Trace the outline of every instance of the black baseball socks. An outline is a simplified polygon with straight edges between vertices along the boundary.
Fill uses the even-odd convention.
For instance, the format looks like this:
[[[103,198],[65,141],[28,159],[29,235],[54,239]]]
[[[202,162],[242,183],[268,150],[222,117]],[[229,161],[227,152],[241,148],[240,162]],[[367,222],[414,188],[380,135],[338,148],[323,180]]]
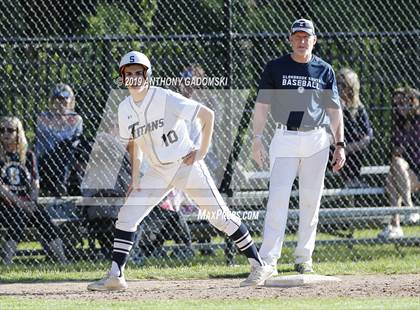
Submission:
[[[133,245],[135,236],[135,232],[129,232],[116,229],[114,238],[113,253],[112,264],[110,274],[113,276],[122,276],[123,274],[124,267],[127,262],[129,257],[129,253]]]
[[[265,265],[264,261],[261,258],[258,252],[258,250],[252,239],[252,238],[246,226],[242,222],[240,227],[230,236],[233,240],[241,252],[247,257],[249,262],[254,266],[261,266]]]

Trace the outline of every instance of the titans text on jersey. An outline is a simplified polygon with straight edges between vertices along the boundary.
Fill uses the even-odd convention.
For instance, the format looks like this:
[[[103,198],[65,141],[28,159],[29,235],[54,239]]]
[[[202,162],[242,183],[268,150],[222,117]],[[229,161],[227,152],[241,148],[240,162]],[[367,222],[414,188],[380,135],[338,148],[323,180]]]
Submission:
[[[145,134],[153,131],[164,126],[164,120],[162,117],[161,119],[150,122],[145,125],[139,126],[139,122],[134,123],[128,126],[129,130],[133,133],[133,138],[137,138]]]

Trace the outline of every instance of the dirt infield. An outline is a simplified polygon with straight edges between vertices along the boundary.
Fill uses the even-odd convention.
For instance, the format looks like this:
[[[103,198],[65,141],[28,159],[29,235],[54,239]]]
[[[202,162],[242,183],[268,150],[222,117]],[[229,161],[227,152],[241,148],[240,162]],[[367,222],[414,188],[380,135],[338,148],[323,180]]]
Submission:
[[[262,287],[258,288],[238,288],[240,279],[219,279],[164,281],[149,280],[135,281],[129,281],[129,290],[122,292],[90,292],[86,290],[87,282],[17,283],[0,285],[0,295],[29,298],[74,299],[97,300],[101,299],[124,300],[167,300],[182,299],[186,300],[195,299],[242,299],[288,297],[391,297],[420,296],[420,274],[408,274],[406,275],[374,275],[338,276],[343,282],[335,283],[323,283],[322,285],[287,288]]]

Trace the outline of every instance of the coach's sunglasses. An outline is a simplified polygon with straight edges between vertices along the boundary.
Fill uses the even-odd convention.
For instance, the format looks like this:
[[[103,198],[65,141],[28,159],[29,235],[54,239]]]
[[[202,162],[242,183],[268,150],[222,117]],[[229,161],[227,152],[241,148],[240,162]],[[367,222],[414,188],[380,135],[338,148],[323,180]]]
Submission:
[[[12,133],[17,131],[17,129],[16,128],[4,127],[0,127],[0,133],[3,134],[7,132],[8,133]]]

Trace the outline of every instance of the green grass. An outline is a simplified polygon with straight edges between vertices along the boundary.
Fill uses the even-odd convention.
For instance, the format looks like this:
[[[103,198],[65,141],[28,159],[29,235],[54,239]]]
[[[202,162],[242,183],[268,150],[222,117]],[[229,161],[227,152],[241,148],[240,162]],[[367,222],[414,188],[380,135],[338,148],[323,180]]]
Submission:
[[[217,300],[187,300],[153,301],[89,301],[67,300],[35,300],[0,297],[0,309],[73,309],[78,310],[89,309],[161,309],[197,309],[198,307],[203,310],[208,309],[288,309],[396,309],[418,309],[420,302],[419,298],[414,297],[394,299],[388,298],[304,298],[294,299],[290,298],[272,299],[234,300],[235,301]]]
[[[229,301],[221,300],[172,300],[138,301],[88,300],[55,300],[42,298],[34,299],[7,297],[0,296],[0,309],[137,309],[195,309],[199,307],[203,309],[295,309],[416,309],[420,308],[420,297],[400,298],[395,300],[388,298],[310,298],[253,299]],[[314,266],[316,272],[324,275],[365,274],[389,274],[420,273],[420,249],[413,246],[407,246],[396,248],[393,244],[383,245],[367,245],[359,244],[352,247],[342,246],[317,246],[314,255]],[[231,267],[225,265],[225,259],[223,250],[217,250],[215,257],[209,257],[197,255],[187,264],[166,260],[148,259],[143,267],[130,262],[126,269],[126,275],[129,280],[142,279],[172,280],[185,279],[229,278],[245,278],[250,271],[245,257],[238,255],[236,259],[238,265]],[[110,265],[108,261],[96,262],[83,261],[65,266],[44,262],[42,257],[38,257],[38,261],[31,258],[20,258],[15,260],[15,264],[11,267],[0,266],[0,283],[29,282],[71,281],[90,281],[102,277]],[[279,266],[280,273],[287,274],[293,273],[293,248],[284,248]],[[355,238],[368,238],[375,237],[379,230],[360,230],[355,232]],[[406,227],[404,231],[406,236],[418,236],[420,231],[419,227]],[[29,249],[35,246],[40,247],[35,243],[21,243],[20,248]],[[318,240],[336,238],[327,234],[319,233]],[[286,240],[296,240],[296,235],[287,235]],[[214,242],[223,242],[222,238],[215,238]]]
[[[382,229],[359,229],[354,231],[354,238],[375,238]],[[415,226],[403,226],[405,237],[416,237],[420,236],[420,225]],[[32,242],[23,242],[18,245],[18,249],[23,250],[38,249],[42,249],[41,243],[34,241]],[[324,233],[317,233],[317,240],[328,240],[337,239],[338,237],[330,234]],[[286,234],[285,241],[297,241],[297,234]],[[212,238],[212,243],[224,243],[224,237],[218,236]],[[253,237],[254,241],[258,242],[262,242],[262,235],[254,235]],[[87,240],[84,240],[83,248],[89,248]],[[166,244],[173,244],[173,241],[166,241],[165,245]],[[96,243],[96,247],[99,248],[99,243]]]
[[[373,274],[377,273],[388,274],[420,273],[420,248],[412,246],[407,246],[396,248],[393,244],[379,245],[367,245],[359,244],[352,247],[344,246],[317,246],[313,255],[315,271],[321,274],[330,275],[357,274]],[[216,251],[217,255],[212,257],[197,255],[188,263],[159,259],[147,259],[143,267],[130,262],[125,271],[128,279],[199,279],[223,277],[245,277],[249,271],[249,267],[246,258],[240,255],[236,255],[237,266],[233,267],[226,266],[226,260],[222,249]],[[45,262],[41,255],[35,259],[31,257],[20,257],[15,260],[15,264],[9,268],[0,264],[0,282],[21,282],[44,281],[83,280],[89,281],[101,277],[109,267],[109,261],[92,262],[88,261],[82,261],[65,266]],[[286,274],[292,272],[293,266],[293,248],[283,248],[282,257],[279,263],[279,271]],[[376,236],[379,230],[359,230],[355,232],[355,238],[370,238]],[[404,227],[405,236],[420,236],[420,226]],[[27,249],[39,247],[38,242],[26,242],[19,245],[20,249]],[[320,233],[316,236],[318,240],[336,238],[328,234]],[[287,234],[286,241],[296,240],[296,234]],[[219,236],[212,241],[217,242],[224,241]],[[260,237],[254,239],[259,242]]]
[[[380,253],[380,247],[373,247],[368,250],[360,249],[366,255],[363,260],[352,261],[351,259],[346,260],[328,261],[319,261],[315,263],[315,268],[316,272],[326,275],[361,274],[373,274],[377,273],[388,274],[420,273],[419,254],[420,250],[411,248],[403,248],[401,253],[394,251],[390,251],[387,256],[369,258],[375,251]],[[78,263],[68,266],[60,266],[51,264],[36,266],[15,266],[7,268],[0,265],[0,282],[6,283],[17,282],[32,282],[37,281],[41,282],[58,281],[90,281],[102,277],[108,268],[109,263],[99,265]],[[126,275],[128,279],[195,279],[218,278],[236,278],[245,277],[249,272],[249,267],[241,257],[241,264],[233,267],[227,266],[223,264],[199,264],[187,266],[169,267],[163,267],[149,266],[139,267],[129,263],[126,269]],[[291,259],[288,263],[279,264],[279,271],[285,274],[292,273],[293,266]],[[337,251],[336,247],[333,251]]]

